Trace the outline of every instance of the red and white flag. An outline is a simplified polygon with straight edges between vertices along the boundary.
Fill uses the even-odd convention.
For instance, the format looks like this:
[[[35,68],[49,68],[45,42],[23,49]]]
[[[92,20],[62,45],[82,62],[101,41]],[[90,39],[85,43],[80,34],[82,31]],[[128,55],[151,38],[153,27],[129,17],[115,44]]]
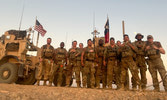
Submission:
[[[36,24],[34,29],[42,35],[40,36],[44,36],[46,33],[47,32],[39,22],[40,21],[36,20]]]
[[[109,41],[109,19],[107,17],[107,21],[104,28],[105,28],[104,34],[105,36],[105,43],[108,43]]]

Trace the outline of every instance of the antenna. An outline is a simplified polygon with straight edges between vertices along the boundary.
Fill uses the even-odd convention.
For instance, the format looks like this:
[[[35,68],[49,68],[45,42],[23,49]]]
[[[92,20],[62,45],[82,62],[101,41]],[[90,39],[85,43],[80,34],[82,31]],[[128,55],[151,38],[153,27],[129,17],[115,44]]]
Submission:
[[[95,27],[95,11],[93,14],[93,32],[96,28]]]
[[[122,27],[123,35],[125,34],[125,24],[123,19],[122,23]]]
[[[67,41],[67,37],[68,33],[66,33],[66,38],[65,43],[65,47],[66,49]]]
[[[23,16],[25,5],[25,0],[24,0],[23,5],[23,7],[21,17],[19,26],[19,30],[20,32],[22,22]]]

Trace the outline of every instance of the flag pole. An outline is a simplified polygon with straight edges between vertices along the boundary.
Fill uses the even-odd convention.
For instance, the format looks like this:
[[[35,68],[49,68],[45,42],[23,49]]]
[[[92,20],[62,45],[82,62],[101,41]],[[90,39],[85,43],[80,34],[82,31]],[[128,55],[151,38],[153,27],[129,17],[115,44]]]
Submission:
[[[109,34],[109,38],[108,36],[109,39],[108,44],[110,41],[110,27],[108,27],[109,29],[108,28]],[[107,13],[107,20],[109,21],[109,18]],[[108,22],[108,23],[109,23],[110,22]],[[109,26],[110,26],[110,25],[109,24]]]
[[[39,36],[39,32],[38,32],[36,45],[38,47]]]
[[[34,37],[34,32],[36,31],[33,31],[32,39],[32,43],[33,43]],[[36,23],[37,17],[37,15],[35,19],[35,23],[34,30],[35,30]]]
[[[34,30],[31,32],[33,33],[32,36],[32,43],[33,45],[34,35]]]
[[[39,31],[37,37],[36,45],[38,48],[39,36]],[[36,15],[35,26],[36,27],[37,16]]]
[[[122,24],[123,36],[125,33],[125,24],[123,19]]]

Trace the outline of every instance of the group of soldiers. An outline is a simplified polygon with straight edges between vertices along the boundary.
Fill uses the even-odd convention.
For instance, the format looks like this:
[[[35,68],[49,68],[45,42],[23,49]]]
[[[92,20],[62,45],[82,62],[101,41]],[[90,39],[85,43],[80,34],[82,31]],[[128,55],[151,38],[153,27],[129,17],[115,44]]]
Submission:
[[[66,74],[65,72],[66,80],[66,87],[70,87],[72,78],[74,73],[76,79],[77,87],[81,87],[85,88],[87,87],[96,88],[100,88],[100,83],[102,83],[102,88],[106,88],[111,89],[113,88],[113,83],[117,85],[117,89],[122,90],[129,90],[129,76],[128,71],[129,69],[132,75],[131,81],[132,83],[132,90],[146,90],[147,80],[146,73],[147,69],[147,65],[152,78],[153,83],[154,91],[160,91],[159,83],[157,73],[158,71],[164,84],[163,85],[165,90],[167,93],[167,80],[166,71],[163,62],[161,58],[161,54],[165,54],[165,50],[164,50],[159,42],[154,41],[153,36],[149,35],[147,37],[147,41],[142,40],[144,36],[142,34],[138,33],[135,38],[136,38],[136,42],[131,42],[128,35],[126,33],[123,37],[124,41],[122,43],[119,41],[115,42],[115,40],[112,36],[110,39],[110,45],[105,47],[102,39],[99,40],[98,46],[94,47],[91,39],[87,39],[87,45],[84,49],[82,43],[79,44],[79,47],[77,47],[77,41],[72,41],[72,47],[67,51],[64,47],[64,42],[60,42],[60,47],[56,49],[51,45],[51,38],[47,38],[47,44],[41,47],[41,53],[39,69],[37,77],[37,85],[39,85],[41,79],[43,74],[44,75],[43,79],[44,81],[43,85],[46,85],[46,81],[49,80],[49,86],[51,86],[56,72],[57,78],[57,86],[62,86],[63,78],[63,70],[66,69]],[[81,78],[82,80],[82,86],[81,83]]]

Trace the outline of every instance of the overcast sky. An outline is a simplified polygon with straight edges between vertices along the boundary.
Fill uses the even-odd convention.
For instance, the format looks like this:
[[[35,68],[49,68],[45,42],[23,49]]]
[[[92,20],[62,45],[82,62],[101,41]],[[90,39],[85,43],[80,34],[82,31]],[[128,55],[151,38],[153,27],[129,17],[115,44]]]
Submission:
[[[107,19],[107,15],[109,16],[110,32],[110,36],[114,36],[116,40],[122,40],[122,20],[126,21],[125,22],[125,30],[127,34],[129,34],[131,41],[134,41],[135,33],[138,32],[142,33],[145,36],[144,41],[147,35],[151,34],[156,41],[160,41],[167,52],[167,45],[166,47],[167,39],[167,0],[0,0],[0,36],[6,31],[12,29],[19,29],[19,26],[23,4],[25,4],[25,8],[24,10],[21,28],[23,30],[27,29],[34,26],[36,16],[39,21],[47,31],[45,37],[40,37],[39,44],[40,47],[46,43],[46,38],[49,37],[53,38],[52,44],[56,49],[61,41],[63,41],[66,43],[66,49],[70,49],[72,40],[77,40],[79,44],[82,41],[86,47],[86,40],[92,37],[91,33],[93,30],[93,15],[95,12],[95,27],[100,33],[99,37],[104,36],[104,26]],[[166,66],[167,64],[167,56],[163,54],[163,60]],[[37,32],[34,33],[37,35]]]

